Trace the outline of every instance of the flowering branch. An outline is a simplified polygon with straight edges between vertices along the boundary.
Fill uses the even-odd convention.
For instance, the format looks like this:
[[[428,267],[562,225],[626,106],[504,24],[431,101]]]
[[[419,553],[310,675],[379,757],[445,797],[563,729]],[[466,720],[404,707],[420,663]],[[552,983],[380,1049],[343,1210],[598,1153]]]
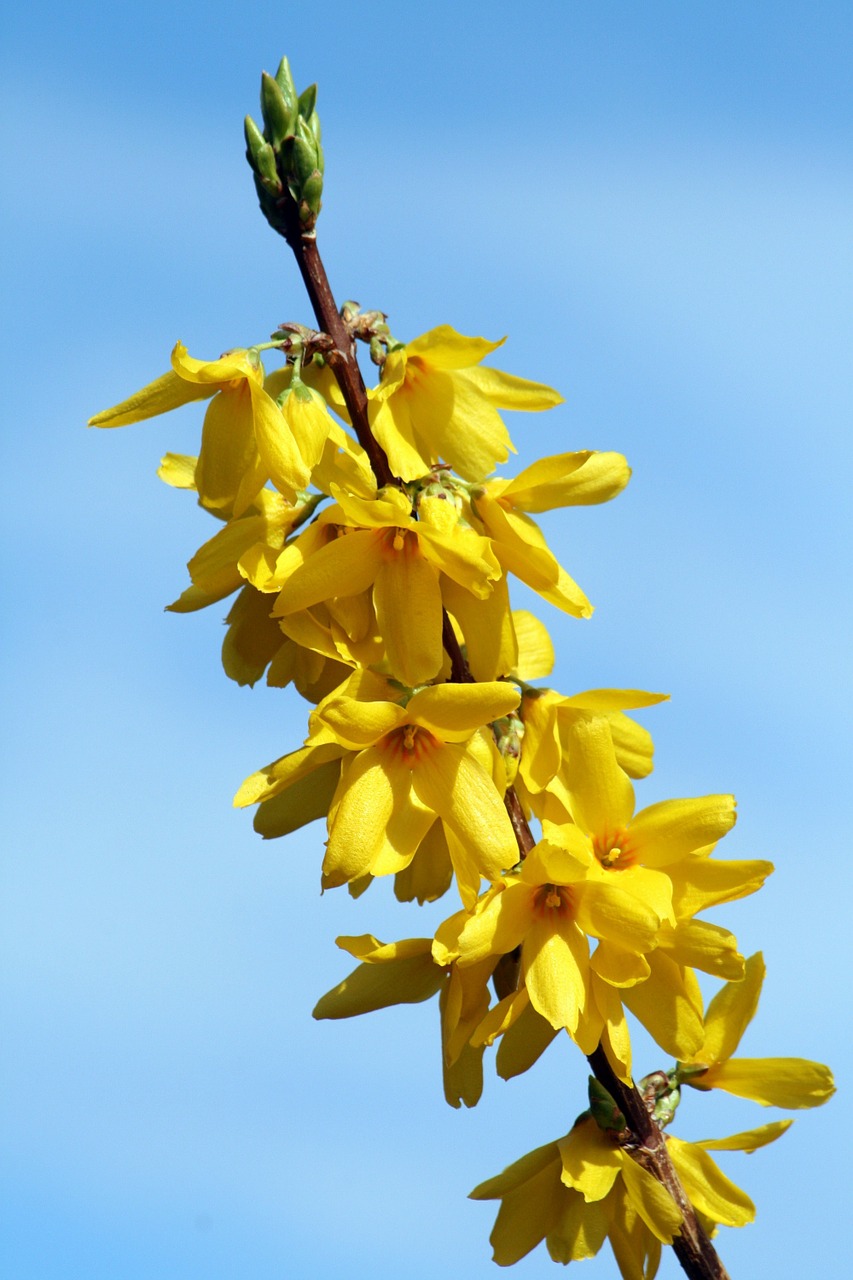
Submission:
[[[555,656],[546,629],[533,615],[510,607],[507,579],[512,573],[566,614],[585,619],[592,605],[554,557],[532,515],[556,507],[609,501],[631,475],[621,454],[581,451],[540,459],[511,480],[493,474],[513,446],[497,409],[545,410],[562,399],[551,389],[482,364],[500,344],[463,336],[445,324],[404,345],[391,336],[384,313],[337,307],[315,240],[324,176],[315,85],[297,94],[286,58],[275,76],[262,76],[263,132],[246,117],[247,152],[263,214],[294,252],[321,333],[289,321],[264,341],[205,363],[176,344],[170,372],[90,423],[118,427],[196,400],[209,400],[198,459],[168,453],[159,472],[168,484],[197,491],[200,504],[224,523],[188,563],[192,584],[169,608],[190,612],[234,595],[222,657],[226,673],[241,684],[293,685],[313,706],[305,743],[245,779],[234,804],[257,805],[255,828],[266,838],[280,837],[320,817],[329,827],[321,884],[361,894],[375,876],[393,875],[397,898],[433,902],[455,882],[463,905],[429,937],[384,944],[370,934],[337,940],[359,963],[352,975],[318,1002],[315,1017],[347,1017],[393,1004],[439,997],[446,1100],[473,1107],[481,1095],[483,1050],[498,1039],[497,1070],[506,1079],[529,1069],[562,1030],[582,1049],[592,1070],[589,1107],[565,1136],[530,1153],[470,1194],[502,1201],[491,1237],[496,1263],[512,1264],[542,1241],[561,1263],[594,1255],[608,1237],[622,1276],[654,1275],[664,1243],[694,1280],[727,1280],[708,1231],[751,1221],[755,1206],[716,1166],[709,1150],[754,1150],[780,1137],[789,1120],[693,1145],[667,1134],[683,1090],[721,1088],[766,1104],[795,1108],[820,1105],[834,1092],[828,1068],[798,1059],[736,1059],[731,1056],[756,1007],[764,972],[760,955],[744,960],[731,933],[699,918],[703,909],[756,892],[773,867],[764,861],[723,862],[710,855],[735,822],[734,797],[719,795],[664,801],[634,813],[634,787],[652,768],[652,738],[626,712],[660,702],[665,695],[630,689],[597,689],[565,696],[531,682],[551,673]],[[641,1021],[677,1065],[634,1084],[626,1009]],[[356,355],[356,340],[368,342],[380,383],[367,392]],[[704,1010],[695,968],[729,980]],[[272,350],[285,356],[284,368],[266,374],[260,356]],[[330,408],[354,429],[355,440],[331,417]]]

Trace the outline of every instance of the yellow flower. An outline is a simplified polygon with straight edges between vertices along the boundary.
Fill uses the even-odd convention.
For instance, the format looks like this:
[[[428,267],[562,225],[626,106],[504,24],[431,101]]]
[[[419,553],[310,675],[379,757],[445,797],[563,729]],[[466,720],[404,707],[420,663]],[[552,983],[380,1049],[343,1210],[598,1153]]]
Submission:
[[[464,479],[478,481],[489,475],[497,463],[506,461],[512,444],[497,408],[536,411],[559,405],[563,398],[551,388],[492,369],[479,367],[482,359],[502,344],[463,336],[447,325],[434,328],[408,344],[389,350],[379,386],[370,391],[372,430],[387,454],[392,472],[408,482],[420,478],[441,460],[449,463]]]
[[[89,425],[111,427],[137,422],[171,410],[194,400],[212,398],[205,416],[195,479],[201,503],[209,509],[240,515],[247,509],[270,477],[287,497],[292,497],[309,482],[313,460],[308,464],[277,403],[264,388],[264,369],[255,350],[235,350],[210,363],[191,358],[180,341],[172,352],[172,370],[125,401],[91,418]],[[312,434],[306,447],[309,456],[314,452],[316,441]]]
[[[618,494],[628,481],[631,472],[621,454],[585,451],[543,458],[511,480],[497,478],[474,490],[471,499],[476,522],[491,540],[496,555],[506,573],[512,573],[552,604],[575,617],[589,617],[593,609],[585,594],[556,560],[538,526],[527,513],[545,511],[559,506],[592,504],[606,501]]]
[[[619,1145],[619,1136],[601,1131],[587,1112],[563,1139],[543,1145],[508,1167],[503,1173],[479,1185],[470,1195],[475,1199],[500,1199],[501,1205],[491,1236],[494,1261],[503,1266],[513,1265],[544,1240],[552,1260],[565,1264],[595,1256],[608,1238],[623,1280],[654,1280],[660,1261],[662,1244],[670,1244],[681,1228],[682,1213],[664,1187]],[[668,1151],[686,1192],[706,1230],[713,1235],[718,1225],[741,1226],[753,1219],[755,1211],[750,1198],[723,1175],[707,1152],[711,1150],[753,1151],[779,1138],[792,1122],[782,1121],[726,1138],[687,1143],[667,1135]]]
[[[459,527],[457,513],[439,498],[422,499],[415,520],[408,497],[390,486],[372,500],[355,497],[332,485],[336,505],[323,511],[315,526],[288,545],[277,559],[275,569],[263,589],[280,589],[273,611],[280,618],[322,603],[369,593],[391,672],[411,688],[437,677],[444,661],[440,575],[445,575],[476,596],[487,597],[501,571],[486,539],[469,529]]]
[[[433,954],[440,964],[457,959],[462,967],[521,949],[521,971],[525,990],[534,1008],[555,1028],[564,1028],[575,1037],[589,1001],[590,970],[588,937],[618,941],[619,946],[639,955],[653,948],[661,917],[648,905],[623,890],[617,883],[589,876],[589,863],[541,840],[527,856],[519,870],[485,893],[471,915],[457,914],[437,930]],[[518,999],[518,992],[506,998],[510,1005]]]
[[[699,1090],[718,1088],[737,1096],[747,1098],[766,1106],[800,1109],[823,1105],[835,1092],[832,1074],[824,1064],[797,1058],[769,1058],[751,1059],[732,1057],[757,1007],[766,970],[761,953],[756,953],[747,961],[744,980],[726,984],[711,1001],[704,1020],[705,1035],[702,1043],[688,1060],[679,1064],[679,1079]]]
[[[317,1019],[336,1019],[352,1017],[396,1004],[421,1002],[439,992],[443,1053],[444,1092],[448,1103],[458,1109],[462,1102],[468,1107],[474,1106],[481,1096],[483,1080],[482,1064],[483,1050],[472,1048],[468,1042],[471,1027],[480,1019],[489,1002],[488,983],[491,966],[463,973],[455,966],[438,966],[431,957],[431,939],[408,939],[397,943],[383,944],[370,934],[359,937],[339,937],[336,944],[361,961],[356,969],[317,1003],[312,1015]]]
[[[435,821],[441,820],[463,901],[474,902],[483,877],[493,881],[517,861],[517,844],[495,778],[504,766],[483,726],[513,709],[518,700],[517,690],[504,683],[435,686],[418,690],[403,704],[401,691],[372,673],[359,673],[319,705],[311,718],[312,732],[304,749],[284,757],[246,780],[234,801],[237,806],[272,800],[298,784],[307,788],[299,803],[311,806],[309,775],[320,768],[330,785],[336,767],[341,770],[328,811],[329,840],[323,866],[323,884],[331,888],[370,875],[393,874],[407,867]]]
[[[500,1199],[502,1203],[490,1238],[498,1265],[512,1265],[544,1239],[553,1260],[565,1263],[595,1256],[609,1236],[622,1276],[635,1280],[654,1276],[660,1255],[660,1243],[670,1243],[679,1230],[683,1216],[668,1192],[586,1114],[562,1140],[544,1145],[507,1168],[503,1173],[479,1185],[470,1195],[475,1199]]]

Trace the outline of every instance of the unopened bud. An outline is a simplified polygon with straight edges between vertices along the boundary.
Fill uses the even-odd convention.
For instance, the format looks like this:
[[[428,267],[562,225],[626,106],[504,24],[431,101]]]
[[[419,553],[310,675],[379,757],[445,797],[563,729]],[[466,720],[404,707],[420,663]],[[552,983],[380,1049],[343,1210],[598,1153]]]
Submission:
[[[598,1127],[606,1132],[620,1133],[628,1127],[625,1117],[611,1095],[595,1076],[590,1076],[588,1088],[590,1111]]]
[[[261,90],[261,105],[267,139],[275,149],[279,148],[284,138],[293,132],[296,122],[296,112],[288,106],[280,86],[274,78],[264,71],[262,75]]]

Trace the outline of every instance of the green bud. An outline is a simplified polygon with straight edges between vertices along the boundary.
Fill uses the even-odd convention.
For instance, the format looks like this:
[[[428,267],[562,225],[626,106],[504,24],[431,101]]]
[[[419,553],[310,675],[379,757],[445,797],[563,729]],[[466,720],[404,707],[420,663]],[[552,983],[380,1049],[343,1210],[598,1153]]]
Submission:
[[[315,216],[320,213],[323,187],[323,177],[319,170],[314,170],[307,180],[302,184],[301,198],[311,209]]]
[[[295,180],[296,184],[300,186],[318,167],[318,150],[316,141],[301,119],[298,123],[296,136],[293,141],[289,159],[289,173]]]
[[[610,1094],[594,1076],[589,1077],[588,1093],[590,1104],[590,1111],[598,1126],[605,1132],[621,1132],[627,1128],[627,1123],[625,1117]]]
[[[322,134],[321,125],[319,115],[315,112],[309,117],[307,117],[307,122],[318,144],[321,142]]]
[[[276,72],[275,80],[284,98],[289,114],[298,115],[299,107],[298,97],[287,57],[283,57]]]
[[[293,131],[296,120],[296,113],[289,108],[281,89],[276,80],[267,73],[263,71],[261,86],[261,105],[265,126],[265,135],[273,147],[277,149],[285,137]]]
[[[276,157],[272,146],[265,142],[255,158],[256,167],[264,186],[268,189],[280,194],[282,188],[276,165]]]
[[[251,116],[246,115],[244,122],[244,133],[247,146],[247,156],[254,169],[258,168],[258,156],[262,148],[267,145],[261,132]]]
[[[315,110],[317,91],[316,83],[309,86],[299,95],[298,102],[298,110],[300,115],[308,122]]]

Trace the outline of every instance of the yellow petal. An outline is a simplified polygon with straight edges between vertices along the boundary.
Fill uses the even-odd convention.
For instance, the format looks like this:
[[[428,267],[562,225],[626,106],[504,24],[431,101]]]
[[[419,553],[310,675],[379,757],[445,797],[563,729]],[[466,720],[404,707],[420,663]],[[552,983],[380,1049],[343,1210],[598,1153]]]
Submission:
[[[766,971],[761,953],[756,953],[747,960],[743,981],[728,982],[715,996],[709,1005],[705,1018],[705,1040],[700,1052],[701,1061],[711,1064],[724,1061],[734,1053],[746,1029],[756,1012]]]
[[[731,1058],[712,1067],[695,1082],[700,1087],[720,1088],[731,1094],[752,1100],[766,1106],[774,1106],[789,1109],[804,1109],[825,1104],[835,1092],[833,1077],[828,1067],[816,1062],[795,1058],[765,1058],[759,1059]]]
[[[622,990],[623,1003],[643,1024],[662,1049],[681,1061],[688,1060],[702,1042],[703,1032],[701,1013],[696,1006],[693,989],[678,966],[658,950],[646,956],[651,969],[651,975],[646,981]]]
[[[88,426],[115,427],[135,423],[172,410],[192,401],[210,398],[218,388],[214,386],[194,385],[177,376],[175,372],[169,371],[127,399],[89,419]]]
[[[609,1141],[592,1118],[588,1116],[577,1122],[569,1134],[558,1143],[562,1164],[562,1182],[580,1193],[587,1202],[600,1201],[609,1193],[621,1171],[624,1158],[619,1148]]]
[[[526,610],[514,610],[512,616],[518,647],[518,659],[516,671],[521,680],[529,681],[550,675],[553,669],[555,658],[554,647],[545,625],[534,615]]]
[[[638,858],[644,865],[652,867],[665,867],[686,857],[698,849],[714,844],[734,826],[736,818],[735,801],[732,795],[715,795],[704,797],[663,801],[648,807],[634,816],[630,826],[631,844]]]
[[[383,964],[362,963],[344,980],[320,999],[312,1012],[315,1019],[342,1019],[398,1004],[422,1002],[437,993],[446,980],[446,973],[433,962],[427,952]]]
[[[500,495],[518,509],[535,513],[569,505],[587,505],[601,503],[612,499],[627,485],[631,472],[624,457],[620,454],[583,451],[542,458],[524,470],[510,482]]]
[[[410,721],[428,729],[444,741],[465,742],[478,728],[506,715],[517,707],[520,695],[515,687],[504,682],[493,681],[466,685],[446,683],[420,690],[409,700],[406,710]]]
[[[265,839],[281,837],[317,819],[326,817],[339,782],[341,769],[339,761],[331,761],[294,783],[291,787],[259,805],[253,823],[254,829]]]
[[[522,960],[525,983],[533,1006],[555,1028],[565,1028],[571,1032],[576,1029],[586,998],[586,976],[588,969],[588,942],[574,921],[555,911],[552,919],[533,919],[522,944]]]
[[[705,1150],[736,1150],[750,1153],[776,1140],[784,1134],[793,1125],[793,1120],[786,1119],[773,1122],[720,1139],[701,1140],[695,1144]]]
[[[432,368],[455,370],[478,364],[489,354],[504,344],[506,337],[494,342],[478,337],[468,337],[460,334],[451,325],[440,325],[428,331],[406,344],[406,358],[416,357],[425,362]]]
[[[338,596],[348,596],[369,589],[382,563],[382,555],[376,533],[366,530],[357,530],[323,545],[287,578],[276,603],[275,612],[281,614],[296,612]]]
[[[653,1234],[663,1243],[671,1243],[674,1236],[678,1234],[683,1218],[681,1211],[666,1188],[650,1173],[628,1155],[623,1153],[622,1168],[622,1179],[629,1199],[639,1216]]]
[[[562,738],[567,758],[563,774],[569,793],[573,819],[585,833],[602,837],[627,824],[633,811],[634,793],[630,781],[616,761],[609,724],[605,716],[578,716],[565,724]]]
[[[491,880],[499,879],[503,870],[512,867],[518,859],[518,848],[502,798],[492,780],[463,747],[448,744],[423,754],[414,766],[412,774],[414,788],[420,800],[439,815],[458,840],[465,844],[479,864],[484,878]]]
[[[373,601],[379,630],[385,641],[386,653],[391,672],[407,686],[414,687],[425,683],[438,675],[443,662],[441,592],[435,570],[419,552],[416,538],[408,536],[401,551],[385,559],[378,568],[373,591]]]
[[[755,1208],[749,1197],[724,1175],[706,1151],[694,1144],[669,1136],[667,1143],[670,1154],[687,1196],[696,1209],[721,1225],[740,1226],[752,1221],[755,1216]]]

